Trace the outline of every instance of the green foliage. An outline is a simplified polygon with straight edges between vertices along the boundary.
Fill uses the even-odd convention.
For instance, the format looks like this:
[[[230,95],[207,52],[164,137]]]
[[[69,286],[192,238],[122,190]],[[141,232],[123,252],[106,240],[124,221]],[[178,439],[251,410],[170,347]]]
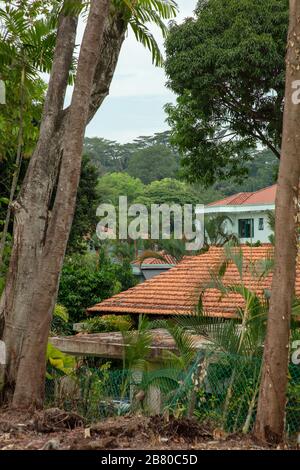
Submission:
[[[129,331],[132,327],[132,321],[130,316],[123,315],[119,316],[115,315],[107,315],[103,316],[99,316],[91,318],[84,322],[83,327],[84,331],[91,333],[98,333],[120,331]]]
[[[15,2],[2,1],[0,8],[0,79],[4,81],[6,90],[6,103],[0,106],[0,200],[0,237],[8,208],[4,201],[9,201],[13,177],[20,176],[20,181],[24,176],[28,162],[37,140],[39,131],[38,127],[41,116],[45,90],[45,86],[39,75],[40,71],[50,71],[55,41],[55,32],[44,12],[49,6],[36,1],[34,6],[31,2]],[[10,256],[12,224],[8,226],[9,233],[5,237],[4,263],[1,267],[0,278],[0,291],[4,288],[5,274]],[[16,159],[17,153],[20,157],[20,162]],[[15,193],[19,191],[19,186],[17,186]]]
[[[112,174],[107,174],[100,178],[98,183],[97,190],[99,203],[111,203],[117,207],[119,203],[119,196],[127,196],[129,205],[131,204],[142,194],[144,190],[144,186],[142,182],[137,178],[130,176],[126,173],[110,173]]]
[[[134,285],[135,281],[129,264],[119,265],[113,264],[107,261],[98,266],[98,259],[96,255],[89,255],[81,256],[76,254],[71,257],[67,257],[64,264],[62,272],[58,296],[58,302],[66,307],[69,313],[71,322],[77,322],[85,318],[85,312],[87,308],[123,290],[126,290]]]
[[[293,435],[294,434],[299,433],[300,411],[300,384],[299,369],[299,365],[290,365],[289,372],[289,379],[287,395],[288,400],[286,409],[287,429],[288,433]]]
[[[243,178],[242,182],[237,182],[235,178],[231,178],[227,180],[217,180],[213,187],[217,191],[218,191],[225,196],[241,192],[253,192],[272,185],[277,181],[277,176],[279,165],[278,158],[269,150],[257,151],[250,152],[250,160],[244,164],[248,174]]]
[[[111,379],[110,372],[111,363],[109,362],[102,364],[97,370],[93,370],[85,366],[83,366],[77,370],[77,374],[80,390],[81,397],[79,409],[78,411],[91,421],[99,418],[101,407],[101,400],[105,395],[105,393]],[[109,406],[105,406],[104,415],[106,410]]]
[[[126,171],[128,165],[128,161],[135,147],[135,144],[120,144],[114,141],[96,137],[92,138],[86,137],[84,141],[84,151],[91,159],[93,164],[98,168],[100,173],[104,174],[107,172],[119,172]]]
[[[131,373],[136,372],[134,373],[140,372],[142,378],[141,382],[143,382],[143,376],[149,366],[149,354],[152,341],[151,331],[152,324],[146,316],[139,316],[138,329],[133,331],[122,331],[124,347],[123,360],[123,379],[121,389],[121,396],[123,399],[126,395],[131,378]]]
[[[124,350],[123,366],[125,371],[132,370],[138,370],[143,371],[147,369],[148,363],[147,359],[149,354],[149,349],[151,345],[152,337],[150,331],[153,325],[146,316],[140,316],[139,318],[138,329],[135,331],[124,331],[122,332],[124,344],[125,345]]]
[[[208,203],[232,194],[244,191],[255,191],[275,183],[278,167],[278,159],[268,150],[249,152],[249,160],[244,164],[246,173],[238,183],[234,177],[227,179],[217,179],[214,185],[207,188],[198,183],[190,185],[174,179],[174,166],[171,165],[168,172],[162,154],[171,152],[176,163],[176,177],[184,176],[179,166],[180,162],[180,155],[170,143],[170,132],[163,132],[150,137],[140,137],[132,143],[122,144],[98,138],[85,138],[85,153],[91,158],[93,163],[105,177],[100,179],[99,186],[99,196],[100,202],[110,202],[117,203],[119,194],[127,194],[130,200],[135,202],[140,194],[139,202],[149,203],[148,199],[154,202],[167,201],[190,201],[194,203]],[[131,160],[134,156],[138,168],[132,170],[141,179],[146,178],[150,180],[150,184],[142,186],[140,181],[128,179],[127,174],[123,178],[121,173],[128,173]],[[144,158],[146,153],[153,154],[153,148],[157,151],[155,155],[156,167],[146,173],[143,169],[143,165],[148,163]],[[160,186],[152,180],[153,175],[159,173],[160,167],[164,169],[166,177],[161,181],[162,173],[155,177],[162,182]],[[114,173],[111,177],[105,173]],[[164,194],[159,198],[160,191]]]
[[[155,65],[160,66],[163,62],[163,58],[158,45],[152,33],[146,24],[151,23],[159,28],[165,38],[167,31],[167,27],[163,21],[173,18],[177,12],[177,3],[173,0],[114,0],[114,4],[119,8],[123,9],[125,18],[128,22],[137,40],[148,49],[149,49],[152,55],[152,60]]]
[[[138,198],[137,202],[145,203],[144,204],[149,207],[152,204],[199,204],[201,201],[201,192],[200,194],[189,185],[181,181],[174,179],[170,178],[166,178],[159,181],[154,181],[145,187],[142,197]]]
[[[225,229],[227,223],[232,224],[231,219],[227,216],[220,214],[215,215],[207,215],[205,218],[205,243],[208,247],[209,245],[220,246],[224,246],[227,242],[231,241],[237,243],[238,243],[238,236],[234,234],[228,234]]]
[[[12,242],[12,238],[10,234],[8,234],[4,250],[4,253],[3,262],[0,268],[0,297],[1,295],[3,290],[4,290],[6,279],[6,274],[8,269],[10,256],[11,252]],[[0,221],[0,228],[1,226],[1,219]],[[0,232],[0,237],[1,235],[1,230]]]
[[[127,196],[129,204],[138,203],[145,204],[148,208],[152,204],[186,204],[184,203],[196,204],[202,202],[203,194],[184,182],[169,178],[162,179],[159,181],[154,181],[147,185],[143,185],[140,179],[130,176],[126,173],[112,173],[105,175],[99,179],[97,189],[99,202],[111,203],[118,207],[119,201],[119,196]]]
[[[139,168],[139,175],[132,174],[143,180],[146,176],[143,171],[145,168],[149,168],[148,157],[151,159],[152,164],[156,167],[150,171],[157,175],[160,168],[166,173],[161,177],[173,177],[178,169],[180,157],[177,151],[170,145],[170,134],[167,130],[166,132],[158,133],[153,136],[142,136],[135,139],[132,143],[120,144],[116,142],[100,138],[85,138],[84,149],[85,153],[90,156],[91,160],[98,168],[101,174],[108,172],[129,172],[129,165],[131,166],[131,170],[134,171],[134,164],[130,163],[133,157],[135,162]],[[168,173],[164,160],[166,156],[172,164]]]
[[[91,237],[91,235],[95,230],[97,221],[96,218],[96,213],[98,197],[97,189],[98,171],[96,167],[91,164],[89,157],[83,156],[80,181],[78,189],[76,207],[67,249],[68,253],[86,251],[88,241]]]
[[[178,96],[177,105],[168,105],[167,109],[174,137],[173,142],[185,154],[183,162],[190,180],[199,180],[208,185],[219,179],[223,179],[235,176],[240,177],[245,174],[245,164],[250,157],[249,149],[256,148],[257,142],[269,148],[278,157],[281,139],[285,72],[284,62],[288,22],[288,0],[266,0],[259,2],[252,0],[209,0],[198,3],[195,19],[186,19],[182,25],[173,24],[166,42],[167,57],[165,67],[169,80],[169,86]]]
[[[157,180],[161,180],[168,177],[175,177],[179,167],[179,162],[173,152],[165,146],[155,145],[140,150],[134,153],[130,158],[127,171],[132,176],[140,179],[144,184],[148,184],[153,181]]]
[[[46,356],[47,362],[47,379],[54,379],[56,374],[63,375],[71,375],[74,373],[76,362],[76,360],[74,356],[67,355],[63,353],[56,348],[50,343],[48,343],[47,348],[47,352]]]
[[[64,306],[60,304],[56,304],[54,309],[52,322],[51,323],[51,328],[50,335],[52,336],[56,336],[72,334],[72,326],[69,322],[69,314],[65,306]]]
[[[261,298],[257,294],[246,287],[243,281],[243,277],[246,267],[251,270],[253,277],[257,272],[257,279],[267,275],[269,270],[261,270],[261,264],[246,262],[241,249],[233,249],[228,245],[224,250],[224,259],[221,263],[217,273],[211,272],[211,278],[206,285],[202,286],[198,304],[195,314],[189,317],[175,316],[174,321],[175,325],[169,330],[177,338],[182,338],[188,351],[193,351],[192,340],[193,335],[198,335],[207,339],[206,357],[200,366],[198,383],[196,390],[203,391],[203,376],[210,383],[212,390],[216,390],[216,383],[221,389],[216,393],[219,395],[223,428],[235,431],[238,424],[238,419],[233,423],[233,416],[239,416],[243,423],[238,425],[243,427],[244,432],[248,432],[252,420],[259,387],[263,349],[263,343],[265,336],[268,307],[268,297]],[[236,309],[236,318],[227,320],[217,317],[210,317],[209,312],[206,312],[202,302],[203,295],[207,289],[217,289],[220,293],[220,298],[233,293],[241,296],[244,301],[244,307]],[[233,263],[240,274],[240,284],[234,285],[227,285],[222,281],[230,263]],[[221,370],[222,377],[216,381],[217,370]],[[237,390],[243,390],[243,395],[237,397]],[[249,385],[249,389],[245,398],[245,388]],[[257,362],[256,366],[252,368],[253,361]],[[234,359],[239,356],[239,363]],[[220,364],[221,358],[225,359],[220,366]]]
[[[135,260],[137,255],[136,250],[137,252],[136,247],[134,243],[132,243],[125,241],[120,241],[116,240],[116,241],[111,243],[111,252],[113,259],[114,259],[118,262],[124,263],[125,262],[130,263],[130,262]]]
[[[64,305],[57,304],[56,303],[55,308],[53,314],[54,317],[57,318],[58,318],[65,322],[68,322],[69,318],[68,312],[66,308],[66,307],[62,306]]]

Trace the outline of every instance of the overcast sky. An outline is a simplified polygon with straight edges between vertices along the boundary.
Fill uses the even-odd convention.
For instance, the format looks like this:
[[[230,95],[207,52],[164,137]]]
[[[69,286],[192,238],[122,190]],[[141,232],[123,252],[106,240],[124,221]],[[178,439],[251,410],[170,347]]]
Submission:
[[[163,70],[152,65],[151,60],[151,54],[141,45],[137,43],[130,30],[123,46],[114,78],[112,84],[110,94],[87,129],[86,134],[89,137],[97,136],[123,143],[128,142],[141,135],[149,135],[166,130],[168,127],[165,121],[164,105],[168,102],[174,101],[174,95],[165,87],[166,79]],[[185,17],[192,16],[197,0],[177,0],[181,11],[175,21],[181,22]],[[163,42],[160,34],[156,32],[155,36],[163,49]]]

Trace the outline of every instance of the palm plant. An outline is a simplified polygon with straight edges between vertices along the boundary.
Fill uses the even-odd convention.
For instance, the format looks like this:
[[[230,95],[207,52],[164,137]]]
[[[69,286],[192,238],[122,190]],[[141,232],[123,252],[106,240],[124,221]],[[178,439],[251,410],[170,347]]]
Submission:
[[[231,233],[227,233],[225,227],[228,222],[232,224],[232,220],[228,216],[221,214],[218,215],[208,216],[205,217],[205,242],[206,246],[210,245],[217,246],[224,246],[227,242],[231,241],[236,243],[238,243],[238,239],[237,235]]]
[[[172,18],[176,16],[178,10],[177,3],[173,0],[114,0],[115,7],[123,10],[125,18],[132,30],[138,42],[141,42],[145,47],[149,49],[152,55],[152,60],[155,65],[160,66],[163,64],[163,57],[155,38],[147,26],[147,22],[156,25],[161,31],[165,39],[168,29],[164,21]]]
[[[172,399],[179,386],[179,381],[187,374],[195,356],[195,352],[192,340],[188,334],[184,332],[178,333],[176,327],[173,328],[171,324],[168,325],[177,346],[177,353],[165,349],[162,359],[159,363],[159,368],[151,361],[150,352],[150,347],[153,339],[152,332],[154,329],[166,327],[166,322],[162,321],[151,321],[145,316],[140,316],[137,331],[125,329],[122,332],[124,346],[123,367],[123,379],[121,389],[121,397],[125,398],[129,385],[132,380],[136,383],[135,388],[135,396],[141,396],[143,401],[146,396],[149,389],[154,387],[164,394],[166,401]],[[134,406],[135,400],[132,401]]]
[[[175,316],[174,321],[177,329],[175,334],[179,336],[188,332],[191,336],[198,335],[208,340],[210,345],[207,349],[207,356],[212,358],[205,363],[208,369],[213,364],[225,357],[227,366],[231,372],[228,378],[227,391],[223,402],[222,423],[226,424],[228,417],[228,413],[233,396],[234,389],[239,385],[245,370],[253,370],[250,379],[254,384],[248,399],[248,408],[243,428],[243,432],[248,432],[257,398],[260,374],[260,368],[266,324],[266,318],[268,310],[268,292],[262,298],[246,287],[243,280],[243,274],[245,270],[245,262],[242,250],[238,249],[233,250],[228,246],[224,249],[225,259],[221,264],[217,274],[211,273],[211,280],[202,287],[195,315],[188,317]],[[217,317],[210,317],[203,304],[203,297],[208,288],[217,289],[220,293],[220,298],[232,293],[237,294],[244,300],[244,306],[236,310],[236,318],[227,321]],[[249,265],[253,275],[260,279],[268,274],[271,267],[270,259]],[[236,285],[226,285],[223,279],[229,264],[233,262],[239,274],[240,283]],[[203,367],[201,373],[203,377]]]
[[[127,241],[122,242],[118,241],[114,241],[116,242],[112,242],[112,248],[111,252],[112,256],[118,260],[119,262],[130,261],[130,262],[134,260],[136,256],[136,248],[134,244]]]
[[[148,357],[152,339],[150,331],[152,328],[152,323],[144,316],[140,316],[137,331],[129,330],[123,330],[122,332],[124,348],[123,361],[123,379],[121,387],[121,395],[122,399],[125,397],[131,377],[134,373],[143,374],[148,368],[149,363],[148,361]]]
[[[201,287],[198,304],[194,315],[187,317],[176,316],[173,320],[176,335],[183,338],[188,334],[192,337],[196,335],[203,337],[210,342],[206,352],[206,359],[203,363],[206,368],[207,380],[212,382],[215,388],[219,386],[216,376],[220,373],[224,378],[225,370],[229,371],[223,403],[221,422],[223,426],[233,426],[233,431],[237,429],[238,424],[242,419],[242,429],[245,434],[249,431],[253,418],[259,389],[262,363],[263,347],[266,331],[266,323],[269,307],[270,292],[266,289],[262,295],[258,295],[245,285],[244,274],[247,270],[259,286],[261,280],[268,275],[273,268],[273,260],[272,255],[258,261],[246,261],[240,248],[233,249],[228,245],[224,249],[224,260],[221,264],[217,273],[211,273],[211,279]],[[217,289],[220,293],[220,299],[229,294],[238,294],[243,301],[244,305],[236,309],[236,318],[227,320],[217,317],[210,317],[203,303],[205,293],[210,288]],[[239,283],[232,285],[225,284],[224,279],[229,263],[235,266],[239,274]],[[300,306],[299,301],[295,299],[292,309],[293,318],[299,318]],[[233,417],[232,408],[235,411],[234,423],[228,424]],[[186,341],[186,348],[191,344],[191,340]],[[292,341],[298,334],[292,332]],[[201,372],[203,378],[203,366]]]

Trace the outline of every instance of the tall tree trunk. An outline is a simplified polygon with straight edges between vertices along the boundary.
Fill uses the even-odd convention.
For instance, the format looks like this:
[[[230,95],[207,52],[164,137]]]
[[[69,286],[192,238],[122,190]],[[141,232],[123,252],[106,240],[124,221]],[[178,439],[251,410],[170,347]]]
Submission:
[[[264,360],[255,428],[255,436],[261,440],[278,443],[284,439],[285,414],[288,370],[291,306],[294,293],[298,237],[297,226],[300,167],[300,158],[299,154],[300,144],[300,102],[299,98],[300,78],[300,2],[296,0],[290,0],[290,19],[286,65],[286,82],[282,148],[276,200],[275,227],[275,267],[273,276],[271,297],[264,353]]]

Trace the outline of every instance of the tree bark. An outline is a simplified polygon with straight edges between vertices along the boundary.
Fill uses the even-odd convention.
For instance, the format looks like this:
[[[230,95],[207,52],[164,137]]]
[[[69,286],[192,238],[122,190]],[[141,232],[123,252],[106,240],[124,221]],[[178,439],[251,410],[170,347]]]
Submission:
[[[300,146],[300,105],[299,94],[300,82],[296,83],[300,78],[300,2],[296,0],[290,0],[290,19],[286,65],[286,82],[282,148],[276,200],[275,227],[275,265],[272,284],[272,291],[268,318],[267,333],[264,350],[263,367],[255,429],[255,436],[262,441],[277,443],[282,441],[284,437],[286,399],[288,373],[290,326],[292,300],[294,294],[298,237],[297,228],[300,164],[299,150]]]
[[[50,146],[58,125],[58,117],[62,111],[68,79],[75,43],[77,24],[77,18],[62,14],[59,21],[57,40],[52,69],[42,120],[39,140],[35,151],[31,159],[25,180],[17,202],[13,204],[15,214],[14,227],[14,242],[5,291],[1,299],[0,310],[3,315],[5,324],[3,338],[6,345],[7,358],[6,377],[6,392],[12,391],[16,381],[18,368],[23,356],[24,345],[32,340],[32,348],[38,347],[30,356],[35,356],[27,377],[27,384],[31,387],[37,387],[33,406],[40,406],[42,399],[41,380],[31,381],[31,373],[41,377],[45,372],[45,346],[44,341],[40,340],[39,335],[44,336],[50,323],[53,301],[45,293],[44,288],[47,292],[47,275],[43,279],[42,272],[45,268],[44,262],[46,249],[45,240],[46,229],[48,224],[50,206],[52,197],[55,174],[55,162],[51,160]],[[36,343],[31,339],[36,335]]]

